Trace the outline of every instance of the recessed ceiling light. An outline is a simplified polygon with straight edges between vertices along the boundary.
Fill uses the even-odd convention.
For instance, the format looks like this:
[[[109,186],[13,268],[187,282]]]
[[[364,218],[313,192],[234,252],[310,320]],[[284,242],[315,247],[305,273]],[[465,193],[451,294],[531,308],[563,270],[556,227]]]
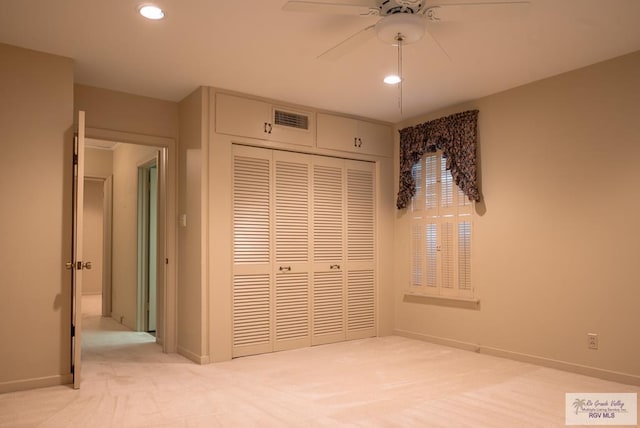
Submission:
[[[144,17],[151,20],[158,20],[163,19],[165,15],[163,10],[157,6],[153,5],[144,5],[139,8],[139,13]]]
[[[402,79],[397,75],[388,75],[383,79],[384,83],[391,85],[400,83]]]

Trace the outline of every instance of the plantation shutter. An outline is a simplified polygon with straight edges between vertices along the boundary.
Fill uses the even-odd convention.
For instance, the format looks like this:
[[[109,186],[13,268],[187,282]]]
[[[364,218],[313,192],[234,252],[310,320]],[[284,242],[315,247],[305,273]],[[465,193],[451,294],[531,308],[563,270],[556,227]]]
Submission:
[[[471,229],[472,203],[455,184],[451,175],[446,169],[446,158],[440,152],[426,155],[412,168],[412,176],[416,182],[416,193],[412,199],[411,249],[412,254],[410,290],[420,293],[449,295],[471,297],[473,292],[471,285]]]

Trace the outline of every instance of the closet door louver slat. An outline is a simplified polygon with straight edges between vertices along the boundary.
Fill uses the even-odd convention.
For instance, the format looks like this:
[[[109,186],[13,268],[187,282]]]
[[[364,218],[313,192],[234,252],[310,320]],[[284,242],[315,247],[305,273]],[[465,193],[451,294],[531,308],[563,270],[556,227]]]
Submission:
[[[347,327],[349,332],[371,330],[375,328],[374,298],[374,279],[373,270],[362,270],[348,271],[348,291],[347,302],[348,312]]]
[[[270,162],[265,159],[256,159],[237,155],[234,160],[233,221],[234,263],[241,264],[270,263],[270,205],[269,201],[270,195]]]
[[[373,261],[374,257],[374,221],[373,172],[353,169],[347,169],[347,237],[348,261]]]
[[[291,340],[304,339],[309,337],[309,294],[308,290],[309,286],[309,277],[307,272],[298,274],[277,274],[276,279],[275,314],[275,337],[276,341],[286,341]]]
[[[270,317],[271,319],[269,275],[235,275],[233,283],[233,347],[258,346],[269,347],[271,338]]]

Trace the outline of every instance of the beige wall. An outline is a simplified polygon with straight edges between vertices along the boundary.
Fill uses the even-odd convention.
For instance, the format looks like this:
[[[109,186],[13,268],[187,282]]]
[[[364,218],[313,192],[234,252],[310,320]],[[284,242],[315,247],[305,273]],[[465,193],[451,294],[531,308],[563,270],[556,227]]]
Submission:
[[[470,108],[479,108],[479,153],[483,200],[475,214],[472,263],[473,284],[480,301],[480,310],[403,302],[403,291],[409,281],[409,214],[398,211],[395,229],[396,331],[432,340],[456,343],[485,351],[580,371],[586,366],[589,374],[618,378],[614,372],[622,373],[624,381],[640,383],[640,336],[636,332],[640,322],[637,258],[640,253],[640,225],[638,221],[640,177],[640,128],[637,123],[640,112],[640,52],[524,86],[402,123],[402,127]],[[600,350],[588,350],[586,334],[599,333]]]
[[[89,179],[85,179],[84,185],[83,236],[83,260],[91,262],[92,266],[90,270],[83,271],[82,295],[91,295],[102,294],[103,264],[103,221],[104,217],[103,212],[104,184],[104,180]]]
[[[64,269],[64,263],[70,260],[71,224],[71,160],[73,112],[73,60],[0,44],[0,144],[2,152],[0,159],[0,191],[3,201],[0,211],[0,259],[3,265],[0,274],[0,392],[70,382],[70,273]]]
[[[88,86],[76,84],[74,88],[74,96],[75,110],[86,110],[86,127],[91,128],[105,129],[162,137],[176,138],[178,131],[178,103]]]
[[[208,205],[203,202],[203,175],[202,152],[209,142],[206,128],[208,121],[208,88],[199,88],[183,100],[180,104],[179,170],[179,203],[178,208],[180,221],[179,230],[179,242],[178,311],[178,352],[196,362],[205,363],[209,361],[206,331],[207,313],[206,250],[202,248],[206,243],[203,232],[207,228],[202,223],[202,209]]]
[[[113,169],[113,152],[110,150],[97,149],[88,147],[85,150],[85,177],[100,178],[106,178],[112,175]]]
[[[137,303],[138,299],[137,278],[138,243],[137,226],[137,207],[138,167],[153,159],[157,152],[157,148],[128,144],[119,144],[113,152],[113,215],[112,238],[112,317],[133,330],[137,330]]]
[[[84,259],[92,261],[92,270],[84,272],[83,281],[83,294],[102,294],[102,288],[103,275],[104,213],[104,179],[112,175],[113,169],[113,151],[86,147],[85,152],[85,177],[97,178],[100,180],[90,179],[85,179],[84,222]]]

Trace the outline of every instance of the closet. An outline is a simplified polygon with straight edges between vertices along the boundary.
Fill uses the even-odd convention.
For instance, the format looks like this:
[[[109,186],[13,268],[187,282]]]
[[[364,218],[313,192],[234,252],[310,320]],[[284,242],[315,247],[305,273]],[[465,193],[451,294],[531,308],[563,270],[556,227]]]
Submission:
[[[374,336],[376,332],[375,264],[375,163],[239,145],[232,145],[232,230],[233,234],[232,303],[232,353],[234,357]]]

